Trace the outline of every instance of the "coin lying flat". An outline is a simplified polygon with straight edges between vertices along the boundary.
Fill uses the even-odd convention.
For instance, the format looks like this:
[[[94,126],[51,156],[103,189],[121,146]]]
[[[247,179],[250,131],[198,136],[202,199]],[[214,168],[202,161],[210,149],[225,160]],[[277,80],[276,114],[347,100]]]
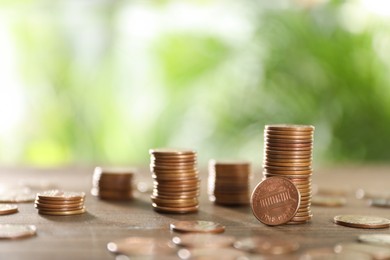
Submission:
[[[359,241],[365,243],[377,245],[381,245],[390,246],[390,234],[365,234],[363,235],[359,235],[358,238]]]
[[[57,190],[48,190],[50,191],[41,192],[37,194],[37,198],[39,199],[48,200],[56,200],[54,201],[61,200],[65,200],[69,201],[74,200],[79,200],[84,199],[85,195],[85,193],[83,192],[72,192]]]
[[[36,235],[36,226],[32,225],[28,225],[10,224],[0,224],[0,239],[16,239],[30,237]]]
[[[127,238],[107,243],[107,248],[110,252],[118,254],[122,254],[134,256],[157,256],[173,254],[177,250],[175,250],[173,245],[170,240],[166,239],[162,239],[143,237],[129,237]]]
[[[256,236],[254,237],[250,237],[239,239],[234,243],[234,247],[238,249],[252,253],[261,254],[267,254],[278,255],[291,253],[298,250],[300,246],[297,242],[290,240],[273,238]]]
[[[226,260],[241,259],[249,259],[247,255],[243,252],[232,248],[220,248],[217,250],[214,248],[195,248],[191,249],[181,249],[179,250],[177,255],[178,255],[180,259],[197,259],[218,260],[222,259]]]
[[[225,226],[221,225],[221,224],[210,221],[178,221],[170,224],[170,229],[174,231],[181,232],[185,232],[204,233],[221,233],[225,231]]]
[[[302,260],[347,260],[351,259],[356,260],[372,260],[372,257],[368,254],[360,252],[352,251],[340,252],[336,253],[333,248],[328,248],[325,247],[321,248],[315,248],[309,249],[302,253],[299,259]]]
[[[201,248],[210,247],[217,248],[228,247],[234,244],[235,238],[232,236],[228,236],[212,234],[204,233],[193,233],[195,234],[189,233],[191,234],[186,234],[179,236],[175,236],[172,240],[174,244],[185,247],[192,247]]]
[[[371,256],[371,259],[390,259],[390,248],[381,246],[372,245],[360,243],[344,243],[336,245],[334,249],[336,253],[353,252],[358,252],[367,254]]]
[[[0,215],[4,215],[11,214],[18,212],[18,206],[13,204],[0,204]]]
[[[369,216],[353,215],[340,215],[334,217],[334,223],[345,226],[359,228],[375,229],[380,228],[386,228],[390,227],[390,220],[382,217]]]
[[[83,208],[75,210],[61,211],[53,211],[43,210],[39,209],[38,212],[39,214],[48,215],[62,216],[77,215],[82,214],[86,212],[85,208],[83,206]]]
[[[298,210],[300,201],[300,194],[298,190],[292,182],[285,178],[279,177],[271,177],[264,180],[257,185],[254,190],[251,197],[251,204],[252,212],[259,221],[267,225],[280,225],[286,223],[292,219]]]

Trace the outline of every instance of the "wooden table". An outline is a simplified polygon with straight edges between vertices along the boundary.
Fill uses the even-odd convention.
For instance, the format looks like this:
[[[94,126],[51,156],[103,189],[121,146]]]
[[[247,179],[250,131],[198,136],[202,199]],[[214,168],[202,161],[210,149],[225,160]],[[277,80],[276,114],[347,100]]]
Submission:
[[[348,167],[321,168],[314,171],[313,182],[321,188],[341,189],[349,192],[347,205],[340,208],[316,207],[312,206],[313,219],[310,223],[302,225],[287,225],[272,227],[266,226],[261,223],[253,216],[250,207],[224,207],[215,205],[209,201],[206,192],[207,172],[202,172],[202,187],[200,209],[198,213],[182,215],[166,214],[157,213],[152,209],[148,193],[138,194],[137,198],[130,202],[116,202],[102,201],[88,194],[91,187],[92,168],[32,169],[10,168],[2,168],[0,175],[0,184],[14,184],[24,180],[47,180],[66,190],[81,191],[88,193],[86,200],[87,213],[81,215],[60,217],[39,215],[31,202],[19,204],[19,212],[15,214],[0,216],[0,223],[33,224],[37,226],[37,236],[32,238],[16,240],[0,240],[0,259],[112,259],[116,257],[106,249],[107,243],[113,240],[130,236],[163,237],[171,237],[175,234],[169,230],[169,223],[178,220],[204,220],[218,222],[226,226],[225,234],[232,235],[238,238],[254,235],[274,235],[289,239],[293,239],[301,244],[301,248],[298,254],[289,256],[290,259],[298,259],[297,255],[307,249],[315,247],[333,246],[341,242],[354,242],[359,234],[382,233],[389,233],[389,229],[375,230],[366,230],[339,226],[331,222],[334,216],[340,214],[364,214],[381,216],[390,218],[390,209],[370,207],[365,200],[359,200],[355,198],[354,193],[359,188],[375,191],[388,191],[390,182],[390,166],[356,166]],[[140,172],[137,180],[151,182],[150,173],[146,170]],[[261,178],[261,171],[255,171],[252,186],[256,184]]]

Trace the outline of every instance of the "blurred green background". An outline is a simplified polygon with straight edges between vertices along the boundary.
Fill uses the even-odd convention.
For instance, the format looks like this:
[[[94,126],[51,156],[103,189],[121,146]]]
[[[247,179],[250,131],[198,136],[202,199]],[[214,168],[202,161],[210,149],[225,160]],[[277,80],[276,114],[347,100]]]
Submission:
[[[314,155],[316,164],[379,162],[390,161],[390,4],[385,0],[336,1],[326,0],[226,1],[201,0],[197,1],[116,1],[105,0],[87,1],[66,0],[62,1],[18,1],[1,1],[0,9],[0,163],[51,166],[71,164],[147,164],[149,160],[148,148],[157,147],[181,147],[197,149],[201,163],[211,158],[241,158],[251,160],[260,166],[263,154],[263,129],[265,124],[279,123],[312,124],[316,126]]]

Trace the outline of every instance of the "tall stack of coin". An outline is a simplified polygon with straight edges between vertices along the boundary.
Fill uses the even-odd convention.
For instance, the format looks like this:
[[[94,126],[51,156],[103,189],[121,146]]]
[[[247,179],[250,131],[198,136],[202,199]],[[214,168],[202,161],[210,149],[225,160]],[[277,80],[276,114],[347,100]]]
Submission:
[[[81,214],[85,212],[84,202],[85,200],[85,192],[71,192],[56,190],[48,190],[48,191],[37,193],[35,203],[35,208],[37,208],[39,214],[50,215],[56,215],[60,216],[73,215]]]
[[[200,182],[197,167],[197,156],[196,151],[179,149],[170,149],[166,148],[164,149],[150,149],[151,161],[150,167],[154,181],[153,186],[153,193],[151,197],[152,205],[156,211],[170,213],[186,213],[198,211],[199,202],[198,201]]]
[[[310,221],[312,217],[312,213],[310,208],[312,195],[311,178],[313,172],[312,167],[312,155],[313,143],[314,127],[309,125],[265,125],[264,138],[265,143],[264,150],[264,160],[263,165],[265,178],[273,176],[279,176],[287,178],[294,183],[300,193],[300,205],[296,215],[287,224],[301,224]]]
[[[250,162],[236,161],[227,162],[210,160],[209,165],[209,170],[208,189],[209,199],[217,204],[226,205],[248,205],[250,198],[249,182],[250,174]]]
[[[93,186],[91,190],[91,195],[97,196],[101,199],[106,200],[129,200],[133,199],[133,182],[134,170],[131,168],[108,168],[96,167],[94,171],[92,183]]]

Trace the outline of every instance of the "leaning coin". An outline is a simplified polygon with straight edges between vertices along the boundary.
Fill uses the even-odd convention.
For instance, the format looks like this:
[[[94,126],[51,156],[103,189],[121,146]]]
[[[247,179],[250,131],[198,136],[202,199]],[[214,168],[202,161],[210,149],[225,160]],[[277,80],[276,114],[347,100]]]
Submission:
[[[261,222],[267,225],[280,225],[286,223],[293,218],[299,208],[300,198],[300,193],[292,182],[285,178],[279,177],[270,177],[259,183],[255,188],[251,196],[251,206],[254,216]]]
[[[157,256],[173,254],[175,252],[174,245],[167,239],[160,239],[144,237],[129,237],[127,238],[107,243],[107,248],[110,252],[118,254],[122,254],[136,256]]]
[[[369,216],[353,215],[340,215],[334,217],[334,223],[345,226],[359,228],[375,229],[380,228],[386,228],[390,227],[390,220],[382,217]]]
[[[28,225],[10,224],[0,224],[0,239],[15,239],[28,237],[33,236],[36,234],[36,226],[32,225]]]
[[[59,201],[66,200],[66,201],[73,200],[80,200],[85,198],[85,193],[83,192],[73,192],[57,190],[49,190],[37,194],[37,198],[39,199],[48,200],[52,200],[56,201],[61,200]]]
[[[390,246],[390,234],[366,234],[362,235],[359,235],[358,238],[359,241],[365,243],[373,244],[377,245],[381,245]]]
[[[273,238],[256,236],[257,237],[250,237],[239,239],[233,244],[235,248],[253,253],[262,254],[267,254],[278,255],[291,253],[298,250],[300,246],[297,242],[290,240]]]
[[[172,240],[174,244],[185,247],[194,247],[198,248],[203,247],[201,248],[208,247],[218,248],[227,247],[233,245],[235,238],[232,236],[218,235],[214,234],[202,233],[196,233],[192,234],[186,234],[179,236],[175,236]]]
[[[225,226],[221,225],[221,224],[210,221],[204,221],[198,220],[200,221],[178,221],[170,224],[170,229],[174,231],[181,232],[185,232],[204,233],[221,233],[225,231]]]
[[[18,212],[18,206],[13,204],[0,204],[0,215],[4,215],[11,214]]]

